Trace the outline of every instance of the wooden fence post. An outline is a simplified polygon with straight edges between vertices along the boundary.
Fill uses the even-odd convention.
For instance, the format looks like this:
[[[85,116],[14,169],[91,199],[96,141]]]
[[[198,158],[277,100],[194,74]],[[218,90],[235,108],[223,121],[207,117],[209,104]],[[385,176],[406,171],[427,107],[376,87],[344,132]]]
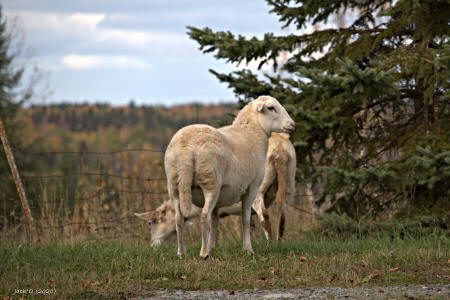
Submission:
[[[26,195],[25,190],[20,177],[11,148],[9,144],[3,123],[0,117],[0,137],[2,141],[4,150],[8,161],[15,184],[17,189],[22,206],[26,220],[30,236],[32,242],[36,242],[39,240],[38,237],[31,212]]]

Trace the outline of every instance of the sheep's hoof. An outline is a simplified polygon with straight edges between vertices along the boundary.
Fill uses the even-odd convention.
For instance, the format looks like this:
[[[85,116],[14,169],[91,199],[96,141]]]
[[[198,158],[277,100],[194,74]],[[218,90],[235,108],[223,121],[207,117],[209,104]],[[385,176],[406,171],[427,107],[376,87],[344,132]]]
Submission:
[[[254,251],[251,249],[244,249],[245,253],[250,256],[254,256]]]
[[[208,254],[204,255],[200,255],[200,258],[204,260],[206,260],[210,257],[209,256]]]

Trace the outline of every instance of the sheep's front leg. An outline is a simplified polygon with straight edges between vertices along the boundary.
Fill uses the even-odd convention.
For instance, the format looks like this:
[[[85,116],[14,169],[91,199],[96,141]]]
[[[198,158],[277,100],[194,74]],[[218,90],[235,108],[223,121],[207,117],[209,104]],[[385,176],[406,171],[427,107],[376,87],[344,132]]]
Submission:
[[[263,228],[265,236],[267,240],[271,240],[272,236],[271,225],[269,217],[269,215],[266,208],[265,207],[263,194],[259,191],[258,194],[254,202],[253,203],[252,208],[254,209]]]
[[[218,198],[220,189],[212,191],[203,191],[205,202],[202,210],[200,219],[201,219],[202,244],[200,252],[200,258],[206,259],[209,255],[211,248],[209,243],[211,238],[210,236],[213,230],[212,214],[215,207],[217,203]]]
[[[243,249],[249,254],[254,254],[254,252],[252,248],[250,232],[251,210],[252,204],[255,196],[256,196],[258,186],[254,187],[251,187],[248,194],[242,201],[242,220],[243,242]]]
[[[265,168],[265,172],[263,180],[260,186],[255,200],[253,203],[253,208],[257,214],[260,221],[262,225],[267,241],[268,240],[272,239],[271,222],[270,224],[269,215],[265,206],[264,196],[267,191],[273,184],[276,177],[276,171],[273,164],[266,161]]]

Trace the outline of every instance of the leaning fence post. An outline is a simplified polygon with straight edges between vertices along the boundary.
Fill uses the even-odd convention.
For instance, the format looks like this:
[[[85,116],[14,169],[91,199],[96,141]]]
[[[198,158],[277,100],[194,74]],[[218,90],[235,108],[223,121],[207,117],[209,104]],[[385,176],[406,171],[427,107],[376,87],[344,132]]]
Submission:
[[[31,239],[34,243],[38,241],[38,237],[31,212],[26,195],[25,190],[20,177],[11,148],[8,141],[3,123],[0,118],[0,137],[2,141],[4,150],[12,173],[13,177],[19,196],[22,206],[26,220]]]

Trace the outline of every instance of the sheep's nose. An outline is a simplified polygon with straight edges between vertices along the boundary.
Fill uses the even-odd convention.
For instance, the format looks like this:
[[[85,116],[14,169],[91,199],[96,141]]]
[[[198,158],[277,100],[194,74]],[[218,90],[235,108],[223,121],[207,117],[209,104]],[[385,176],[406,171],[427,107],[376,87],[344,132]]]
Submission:
[[[295,130],[296,126],[296,124],[293,120],[292,122],[291,120],[290,127],[292,127],[292,130]]]
[[[294,131],[296,126],[294,121],[290,121],[286,127],[285,126],[285,130],[289,133],[293,132]]]

